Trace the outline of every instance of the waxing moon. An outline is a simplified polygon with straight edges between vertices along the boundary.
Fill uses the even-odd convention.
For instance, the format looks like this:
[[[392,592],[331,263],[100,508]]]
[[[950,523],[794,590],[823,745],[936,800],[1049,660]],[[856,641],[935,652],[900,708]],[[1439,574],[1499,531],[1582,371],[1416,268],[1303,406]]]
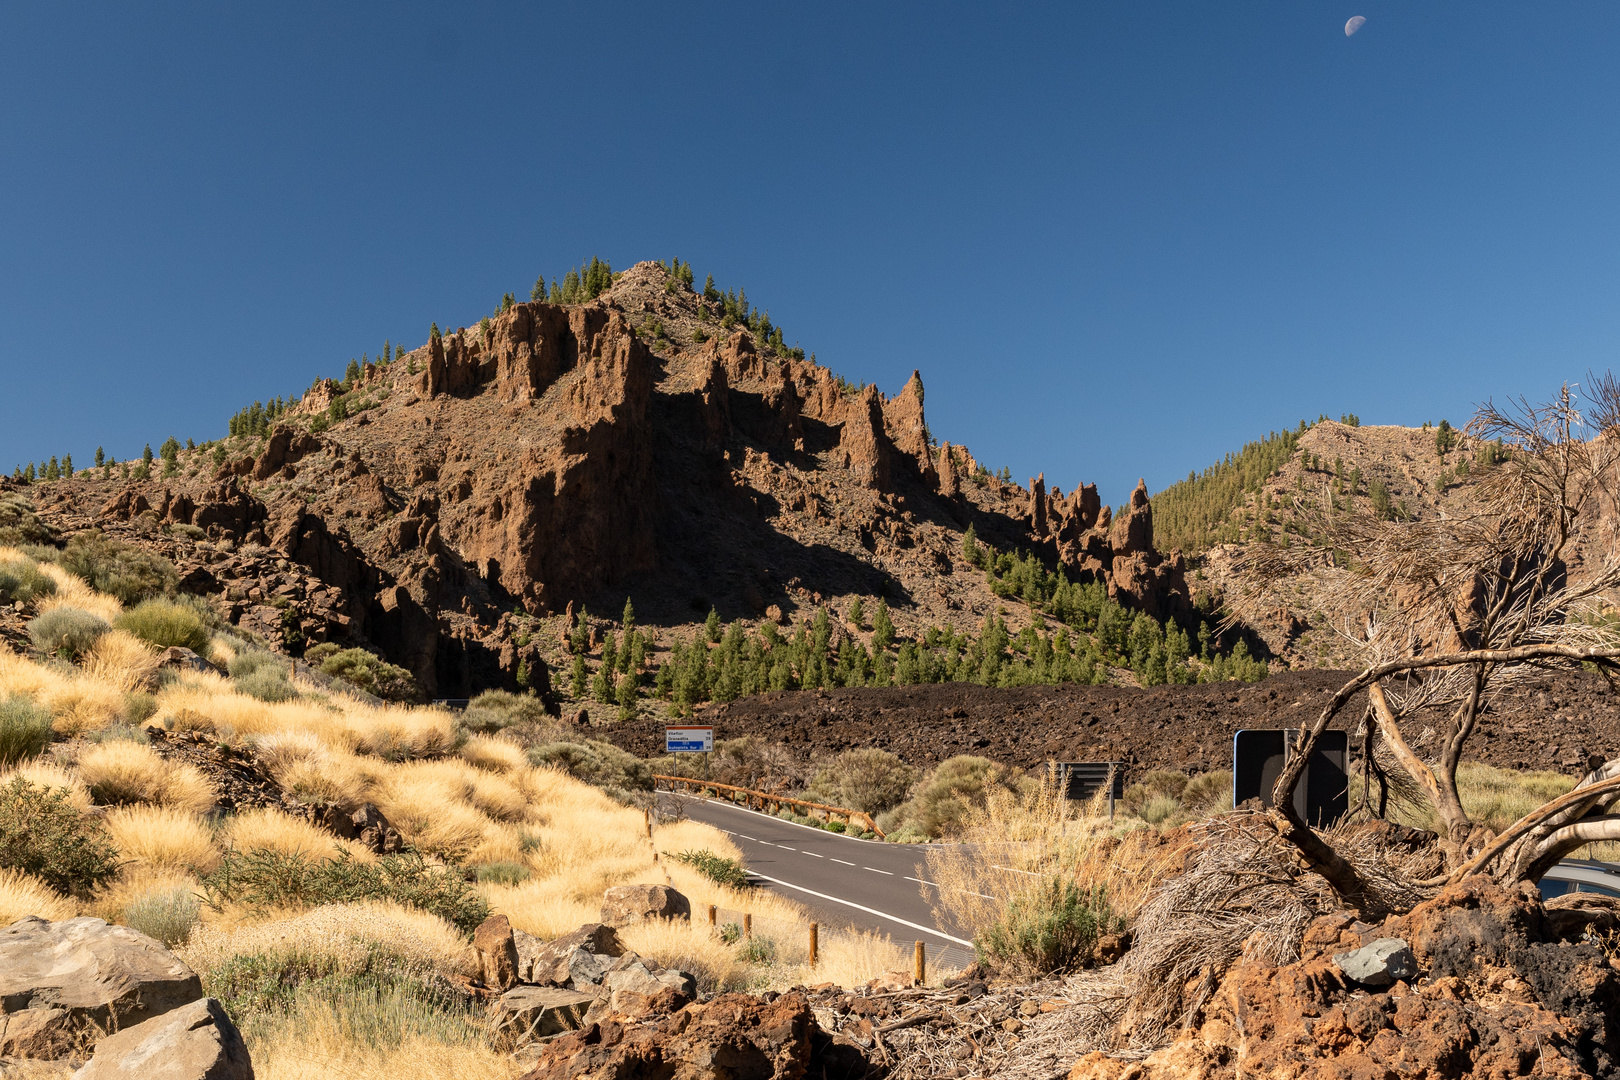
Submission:
[[[1345,24],[1344,31],[1346,37],[1354,35],[1367,21],[1365,16],[1357,15],[1350,18]]]

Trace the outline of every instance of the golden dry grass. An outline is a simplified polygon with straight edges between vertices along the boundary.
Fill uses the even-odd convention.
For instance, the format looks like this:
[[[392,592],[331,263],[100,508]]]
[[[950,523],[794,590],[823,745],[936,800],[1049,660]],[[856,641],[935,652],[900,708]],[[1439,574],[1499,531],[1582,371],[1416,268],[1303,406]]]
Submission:
[[[206,777],[192,765],[162,758],[148,747],[126,740],[114,740],[88,749],[79,757],[78,770],[81,778],[98,802],[105,804],[144,803],[197,813],[205,812],[215,804],[216,794]]]
[[[464,760],[478,768],[496,772],[512,772],[524,769],[529,765],[523,746],[497,736],[477,735],[468,739],[467,743],[458,751],[458,755]]]
[[[218,864],[220,858],[212,831],[196,813],[167,806],[135,804],[117,807],[106,814],[105,823],[112,841],[123,859],[153,870],[188,871],[206,872]]]
[[[67,789],[67,801],[81,811],[88,811],[92,804],[91,795],[75,771],[48,760],[36,758],[11,769],[0,773],[0,785],[6,784],[14,777],[21,777],[36,786]]]
[[[115,598],[106,594],[99,593],[77,576],[52,563],[38,563],[39,568],[56,582],[57,590],[52,596],[42,601],[38,606],[40,613],[62,606],[79,608],[95,615],[110,625],[123,611],[123,605]]]
[[[173,892],[179,890],[200,894],[200,885],[196,878],[184,871],[139,863],[133,863],[122,868],[117,878],[100,886],[85,912],[110,922],[119,922],[127,908],[136,900],[155,892]],[[205,907],[203,911],[204,918],[213,917],[212,913]]]
[[[333,856],[338,848],[347,851],[356,861],[374,862],[378,856],[362,845],[341,839],[311,822],[274,809],[255,808],[233,816],[223,832],[222,842],[241,851],[267,849],[286,854],[298,854],[316,858]]]
[[[84,660],[83,667],[86,676],[104,685],[126,692],[143,688],[158,667],[158,654],[156,649],[126,631],[114,629],[101,637]]]
[[[364,963],[368,945],[384,946],[390,954],[429,970],[472,974],[474,961],[469,945],[449,922],[425,912],[386,902],[323,905],[300,914],[233,926],[206,925],[198,928],[178,954],[205,978],[231,957],[256,954],[279,958],[322,956],[333,970],[357,969]]]
[[[22,655],[5,650],[0,652],[0,697],[18,694],[31,697],[51,712],[54,732],[66,736],[100,730],[123,719],[125,706],[123,691],[114,686],[102,683],[78,670],[60,665],[37,664]]]
[[[19,871],[0,869],[0,926],[6,926],[26,916],[33,915],[53,921],[75,917],[78,909],[72,900],[57,893],[44,883]]]
[[[424,1036],[412,1036],[395,1045],[379,1046],[357,1033],[353,1017],[333,1006],[325,1005],[300,1011],[295,1017],[250,1034],[249,1047],[258,1080],[326,1080],[340,1076],[350,1080],[487,1080],[513,1080],[529,1070],[510,1055],[499,1053],[480,1041],[447,1042]]]

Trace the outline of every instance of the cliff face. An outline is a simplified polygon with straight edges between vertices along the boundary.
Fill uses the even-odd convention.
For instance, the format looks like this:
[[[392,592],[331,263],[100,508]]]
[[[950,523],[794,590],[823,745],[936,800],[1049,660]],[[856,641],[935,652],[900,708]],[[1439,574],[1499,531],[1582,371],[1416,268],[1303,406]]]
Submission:
[[[160,546],[237,620],[293,649],[325,639],[372,644],[413,671],[434,696],[461,696],[489,686],[512,686],[521,661],[535,662],[556,636],[533,632],[534,623],[581,605],[615,615],[629,596],[646,625],[677,626],[699,621],[714,605],[724,618],[765,617],[789,623],[840,597],[885,595],[901,631],[939,624],[970,628],[1001,606],[1015,624],[1028,617],[1016,602],[998,599],[959,554],[968,525],[990,545],[1039,551],[1083,578],[1103,579],[1120,602],[1164,616],[1187,610],[1182,564],[1153,550],[1150,506],[1141,487],[1115,523],[1088,484],[1067,496],[1035,479],[1028,490],[996,481],[962,446],[935,445],[926,421],[919,373],[890,399],[870,385],[855,391],[813,362],[768,353],[744,327],[725,325],[719,306],[668,280],[658,263],[641,263],[624,273],[607,294],[584,305],[516,304],[479,325],[438,337],[390,366],[368,366],[354,388],[323,382],[264,440],[239,440],[223,466],[185,452],[177,476],[138,484],[79,479],[58,485],[44,513],[65,528],[95,525]],[[323,430],[314,422],[340,398],[350,414]],[[201,529],[196,541],[157,528],[167,522]]]

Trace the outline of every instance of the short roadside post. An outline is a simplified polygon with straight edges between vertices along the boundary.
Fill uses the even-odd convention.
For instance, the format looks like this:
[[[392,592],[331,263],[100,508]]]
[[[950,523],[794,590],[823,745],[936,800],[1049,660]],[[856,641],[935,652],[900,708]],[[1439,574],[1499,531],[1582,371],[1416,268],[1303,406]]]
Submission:
[[[926,979],[926,954],[924,941],[915,941],[914,970],[914,983],[919,986],[925,985]]]
[[[816,966],[819,958],[818,935],[819,925],[812,921],[809,925],[809,949],[808,962],[811,967]]]

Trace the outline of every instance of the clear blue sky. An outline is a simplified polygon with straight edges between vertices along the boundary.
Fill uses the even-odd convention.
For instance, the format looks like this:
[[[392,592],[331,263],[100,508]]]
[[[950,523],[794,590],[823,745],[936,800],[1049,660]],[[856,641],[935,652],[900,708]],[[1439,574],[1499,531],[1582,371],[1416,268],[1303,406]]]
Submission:
[[[1085,479],[1119,503],[1140,475],[1156,490],[1265,431],[1348,409],[1369,423],[1462,419],[1487,395],[1541,395],[1611,361],[1620,332],[1620,6],[1606,4],[1286,2],[1237,4],[481,5],[7,4],[0,12],[0,192],[0,466],[67,452],[83,464],[100,443],[122,460],[164,437],[218,437],[230,412],[255,399],[294,392],[390,339],[419,345],[430,323],[471,324],[500,298],[597,254],[616,265],[676,255],[769,310],[788,336],[845,376],[896,391],[920,367],[933,432],[1024,478],[1040,470],[1066,490]],[[1355,37],[1342,33],[1352,14],[1369,18]]]

